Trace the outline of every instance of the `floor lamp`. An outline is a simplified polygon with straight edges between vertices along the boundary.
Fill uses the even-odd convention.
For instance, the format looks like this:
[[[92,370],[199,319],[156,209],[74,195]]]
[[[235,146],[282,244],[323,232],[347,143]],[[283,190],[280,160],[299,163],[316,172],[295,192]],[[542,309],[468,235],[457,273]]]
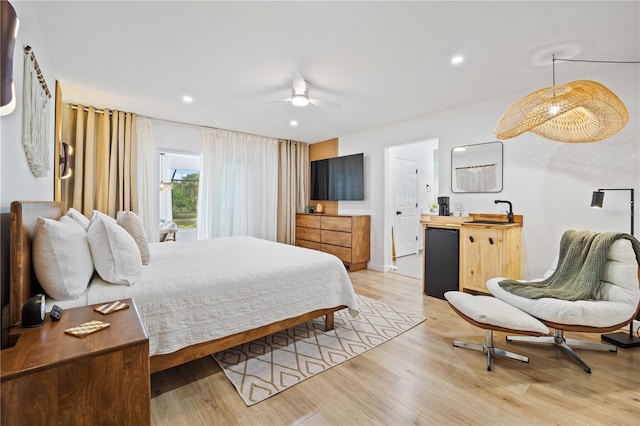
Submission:
[[[640,337],[635,337],[633,334],[633,321],[631,321],[629,325],[629,333],[620,332],[605,334],[600,335],[602,339],[619,347],[626,348],[640,347]],[[631,215],[630,230],[631,235],[634,235],[634,188],[604,188],[593,192],[591,207],[600,208],[603,206],[604,195],[604,191],[630,191],[630,203]]]

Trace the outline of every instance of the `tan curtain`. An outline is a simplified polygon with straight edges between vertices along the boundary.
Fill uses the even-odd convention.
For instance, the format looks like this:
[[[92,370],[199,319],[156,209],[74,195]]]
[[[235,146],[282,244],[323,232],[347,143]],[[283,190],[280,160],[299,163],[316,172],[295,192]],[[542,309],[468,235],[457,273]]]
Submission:
[[[277,242],[295,245],[295,216],[297,212],[303,212],[307,202],[309,171],[309,144],[287,140],[280,140],[279,151],[278,207],[277,218]]]
[[[115,217],[118,210],[129,210],[137,212],[136,169],[136,114],[98,109],[79,105],[69,115],[69,139],[72,143],[73,151],[73,173],[69,192],[72,196],[71,206],[91,218],[94,209]]]

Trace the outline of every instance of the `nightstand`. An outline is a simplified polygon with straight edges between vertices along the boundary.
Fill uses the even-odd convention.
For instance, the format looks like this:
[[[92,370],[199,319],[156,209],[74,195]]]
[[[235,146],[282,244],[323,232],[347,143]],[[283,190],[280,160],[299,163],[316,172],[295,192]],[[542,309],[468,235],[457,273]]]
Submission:
[[[93,310],[94,306],[83,307],[65,310],[60,321],[52,321],[48,315],[42,326],[34,328],[15,327],[10,334],[12,339],[17,339],[15,346],[2,350],[0,356],[0,393],[2,407],[1,424],[24,425],[44,424],[87,425],[111,424],[128,425],[150,425],[150,385],[148,337],[141,323],[135,303],[131,299],[123,300],[130,308],[103,315]],[[110,323],[109,327],[81,338],[66,335],[64,330],[92,320],[98,320]]]

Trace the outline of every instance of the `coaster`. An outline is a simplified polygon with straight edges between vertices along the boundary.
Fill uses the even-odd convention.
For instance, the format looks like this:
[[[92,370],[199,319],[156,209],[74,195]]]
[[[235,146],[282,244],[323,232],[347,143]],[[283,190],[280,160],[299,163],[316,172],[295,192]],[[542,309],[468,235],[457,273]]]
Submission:
[[[110,326],[111,324],[100,321],[95,320],[88,322],[84,323],[77,327],[70,328],[64,331],[65,333],[73,336],[81,338],[87,335],[101,330]]]
[[[116,311],[129,308],[129,305],[123,302],[119,301],[114,302],[102,305],[98,307],[94,308],[94,310],[104,315],[106,315]]]

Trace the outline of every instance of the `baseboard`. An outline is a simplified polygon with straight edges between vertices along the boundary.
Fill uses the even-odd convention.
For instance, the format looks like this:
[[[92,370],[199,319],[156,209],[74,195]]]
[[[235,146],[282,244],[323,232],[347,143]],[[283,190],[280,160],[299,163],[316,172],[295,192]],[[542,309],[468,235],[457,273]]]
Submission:
[[[385,267],[385,265],[381,265],[376,263],[370,262],[368,262],[367,269],[373,270],[381,272],[387,272],[391,269],[389,267]]]

